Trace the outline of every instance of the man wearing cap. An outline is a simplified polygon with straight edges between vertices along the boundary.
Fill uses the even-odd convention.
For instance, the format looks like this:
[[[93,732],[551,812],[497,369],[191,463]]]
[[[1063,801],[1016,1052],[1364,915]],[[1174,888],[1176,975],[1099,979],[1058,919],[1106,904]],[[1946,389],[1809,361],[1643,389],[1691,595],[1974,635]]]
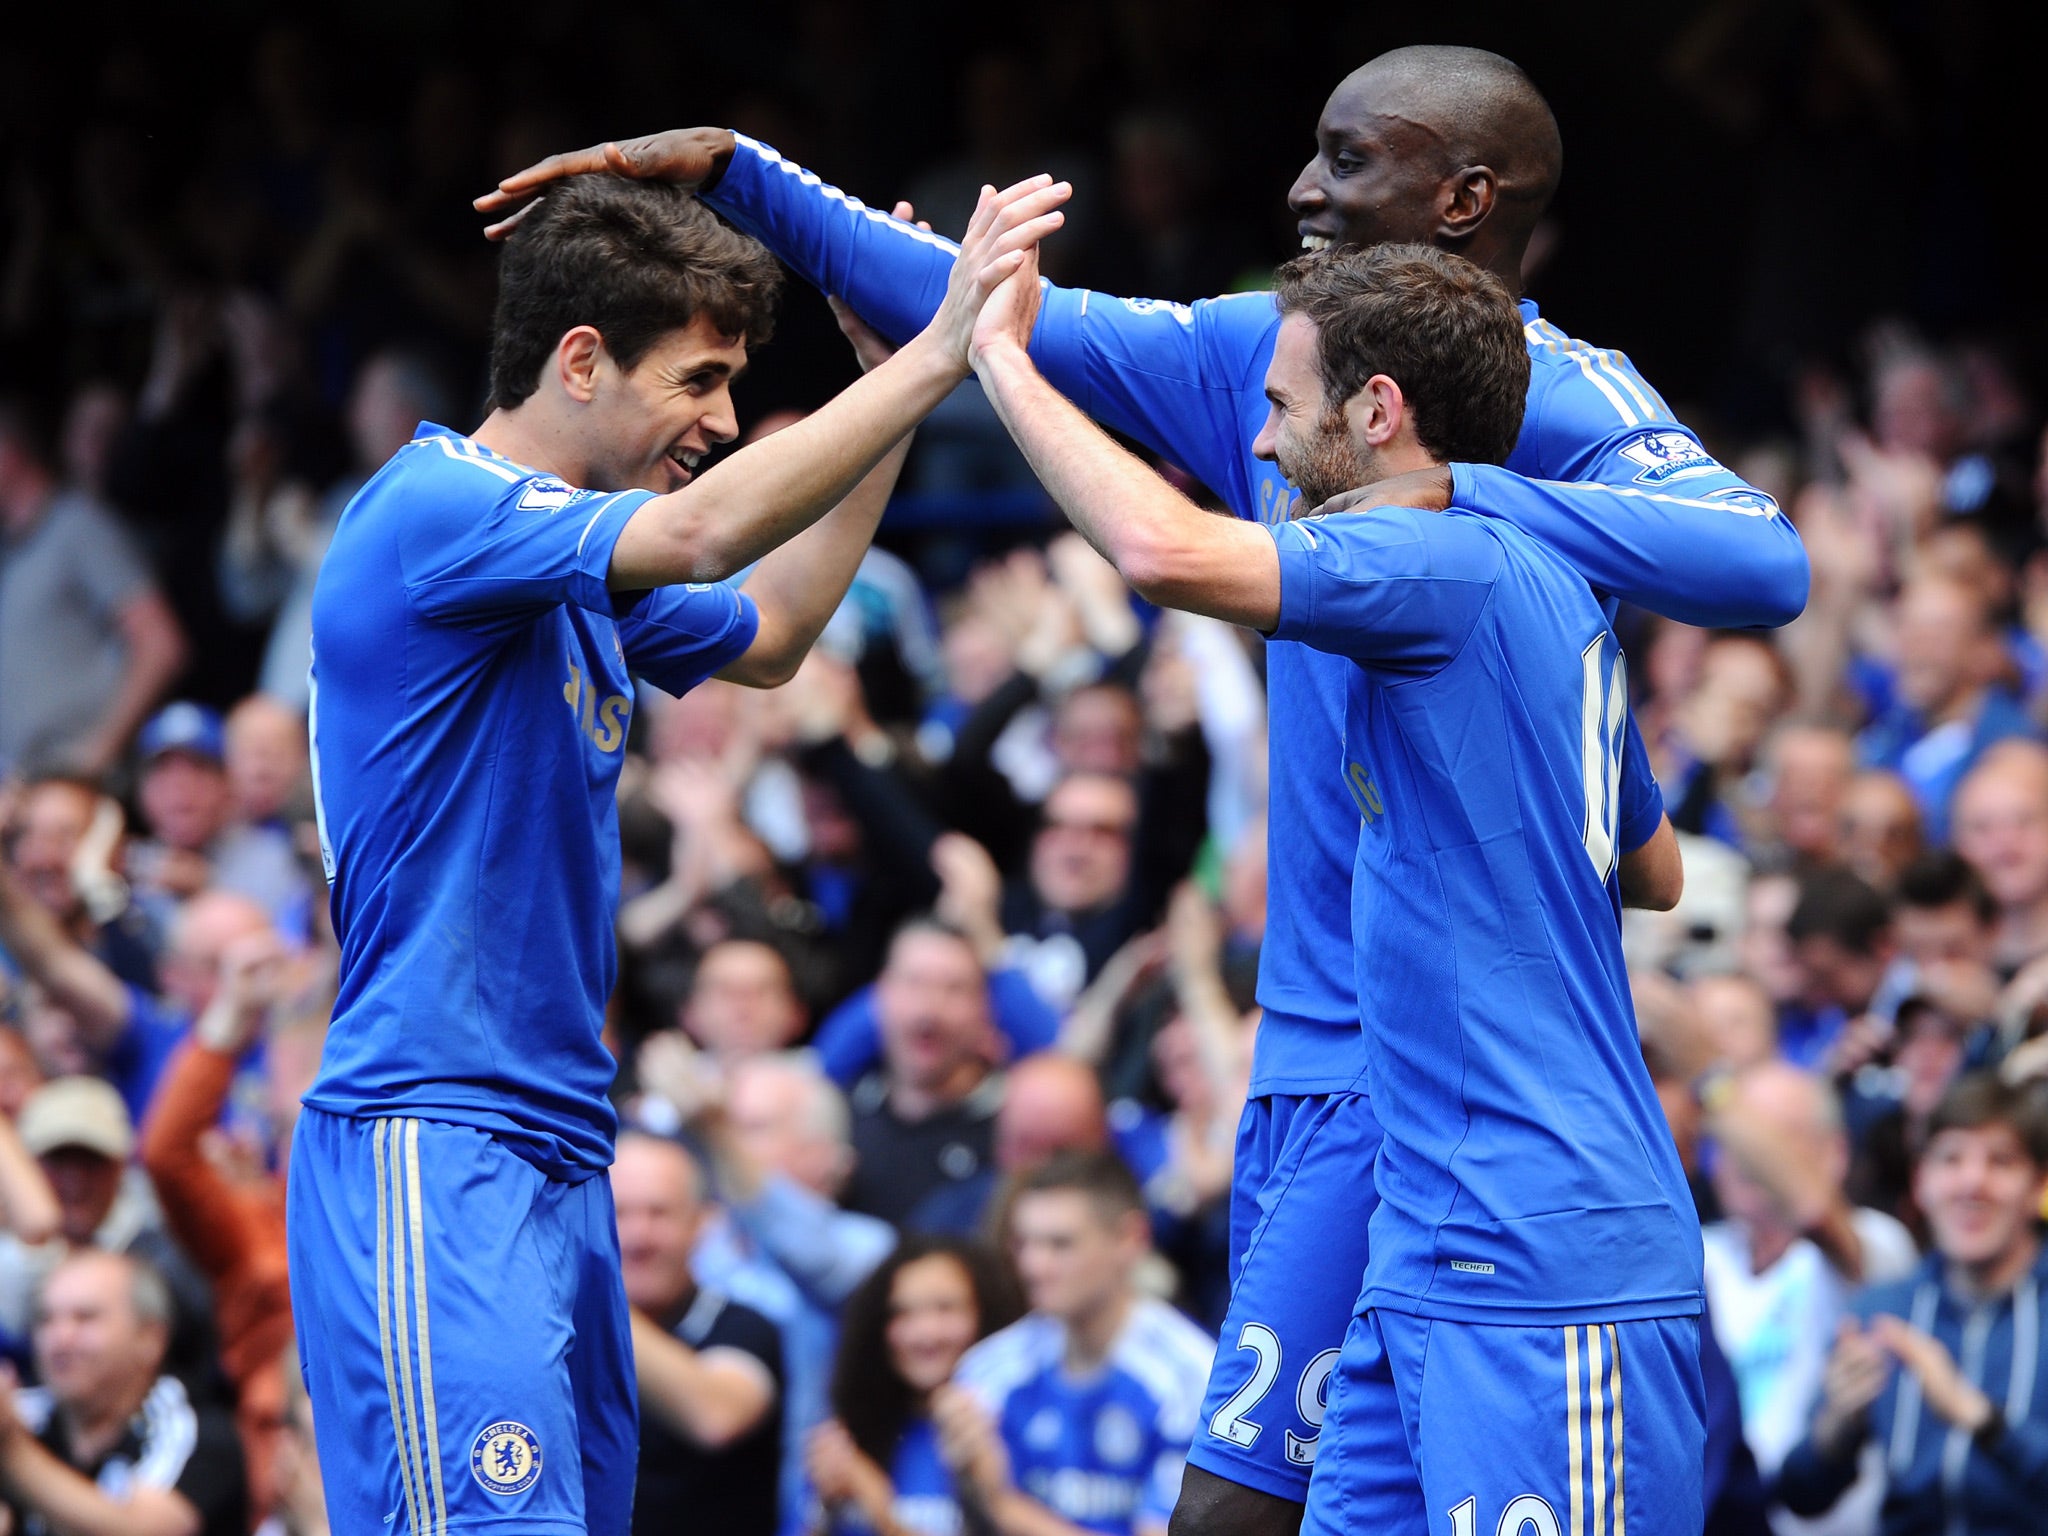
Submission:
[[[163,1229],[155,1198],[142,1172],[129,1166],[135,1147],[133,1123],[118,1091],[100,1078],[78,1075],[51,1080],[33,1093],[19,1116],[18,1129],[25,1148],[40,1164],[58,1201],[59,1219],[57,1240],[30,1248],[10,1233],[0,1233],[0,1329],[18,1336],[27,1329],[37,1288],[69,1252],[89,1248],[130,1255],[151,1265],[170,1287],[175,1301],[169,1359],[172,1369],[196,1381],[209,1381],[215,1354],[210,1289]]]
[[[240,1448],[231,1424],[218,1408],[196,1404],[176,1376],[162,1371],[172,1300],[161,1276],[133,1257],[86,1250],[70,1254],[50,1273],[39,1295],[34,1343],[41,1386],[15,1393],[0,1384],[0,1501],[11,1507],[25,1536],[62,1532],[120,1532],[127,1536],[244,1536],[249,1523]]]
[[[137,899],[163,932],[174,922],[180,906],[205,889],[217,889],[246,897],[263,907],[275,922],[282,915],[302,929],[310,886],[294,855],[289,833],[282,828],[245,826],[234,820],[232,787],[226,765],[227,739],[223,718],[205,706],[178,700],[146,722],[136,742],[141,767],[138,796],[150,837],[130,850],[129,871]]]

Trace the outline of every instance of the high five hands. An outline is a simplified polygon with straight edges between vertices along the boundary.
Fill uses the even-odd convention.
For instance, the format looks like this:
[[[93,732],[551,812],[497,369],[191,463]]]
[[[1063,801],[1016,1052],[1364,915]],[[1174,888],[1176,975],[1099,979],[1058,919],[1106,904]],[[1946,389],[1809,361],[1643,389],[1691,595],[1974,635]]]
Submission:
[[[962,367],[968,363],[977,318],[1001,289],[1000,320],[986,327],[973,344],[976,348],[1014,332],[1021,315],[1026,339],[1037,308],[1036,244],[1063,224],[1062,206],[1071,195],[1071,186],[1042,173],[999,191],[985,185],[960,246],[946,296],[928,329]],[[503,239],[538,205],[530,199],[552,182],[575,175],[605,173],[663,182],[698,191],[722,173],[734,149],[733,135],[724,129],[698,128],[670,131],[553,155],[508,177],[473,203],[479,213],[504,215],[486,228],[487,238]],[[899,203],[895,214],[909,222],[909,205]],[[1021,273],[1025,275],[1008,290],[1003,285]],[[849,331],[859,348],[864,337]],[[863,366],[873,366],[864,352]]]

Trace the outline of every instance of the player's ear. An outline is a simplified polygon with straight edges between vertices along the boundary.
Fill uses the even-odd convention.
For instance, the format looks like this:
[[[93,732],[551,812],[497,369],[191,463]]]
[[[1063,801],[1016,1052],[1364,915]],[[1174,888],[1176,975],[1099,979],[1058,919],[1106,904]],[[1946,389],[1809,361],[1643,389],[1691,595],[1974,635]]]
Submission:
[[[1398,383],[1386,374],[1374,374],[1346,405],[1346,418],[1353,440],[1376,450],[1382,450],[1399,436],[1408,414],[1405,398]]]
[[[580,403],[588,403],[596,394],[598,374],[606,354],[602,336],[593,326],[581,325],[568,330],[559,340],[553,356],[554,372],[564,392]]]
[[[1498,193],[1498,177],[1491,167],[1479,165],[1461,168],[1444,182],[1441,210],[1441,227],[1444,235],[1454,240],[1462,240],[1472,235],[1490,214]]]

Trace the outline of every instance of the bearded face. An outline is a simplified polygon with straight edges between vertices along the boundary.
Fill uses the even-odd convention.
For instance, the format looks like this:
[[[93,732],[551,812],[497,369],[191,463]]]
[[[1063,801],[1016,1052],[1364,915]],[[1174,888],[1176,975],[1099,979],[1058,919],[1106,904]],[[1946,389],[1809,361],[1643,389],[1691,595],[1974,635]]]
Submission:
[[[1283,434],[1276,445],[1275,463],[1301,494],[1293,515],[1303,515],[1342,493],[1370,483],[1375,477],[1368,453],[1361,453],[1354,445],[1343,409],[1325,406],[1311,431],[1300,438]]]

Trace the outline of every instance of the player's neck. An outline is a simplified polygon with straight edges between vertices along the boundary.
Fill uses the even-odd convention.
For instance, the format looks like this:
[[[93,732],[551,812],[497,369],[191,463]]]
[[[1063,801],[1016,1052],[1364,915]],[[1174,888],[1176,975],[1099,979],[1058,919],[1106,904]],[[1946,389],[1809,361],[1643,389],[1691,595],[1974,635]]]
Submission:
[[[537,396],[513,409],[496,408],[471,435],[472,440],[515,463],[549,474],[574,487],[587,483],[583,458],[574,450],[572,437],[551,415]]]
[[[1083,1373],[1096,1369],[1107,1359],[1125,1325],[1136,1299],[1134,1292],[1124,1286],[1100,1304],[1077,1316],[1066,1319],[1066,1340],[1065,1365],[1070,1372]]]

